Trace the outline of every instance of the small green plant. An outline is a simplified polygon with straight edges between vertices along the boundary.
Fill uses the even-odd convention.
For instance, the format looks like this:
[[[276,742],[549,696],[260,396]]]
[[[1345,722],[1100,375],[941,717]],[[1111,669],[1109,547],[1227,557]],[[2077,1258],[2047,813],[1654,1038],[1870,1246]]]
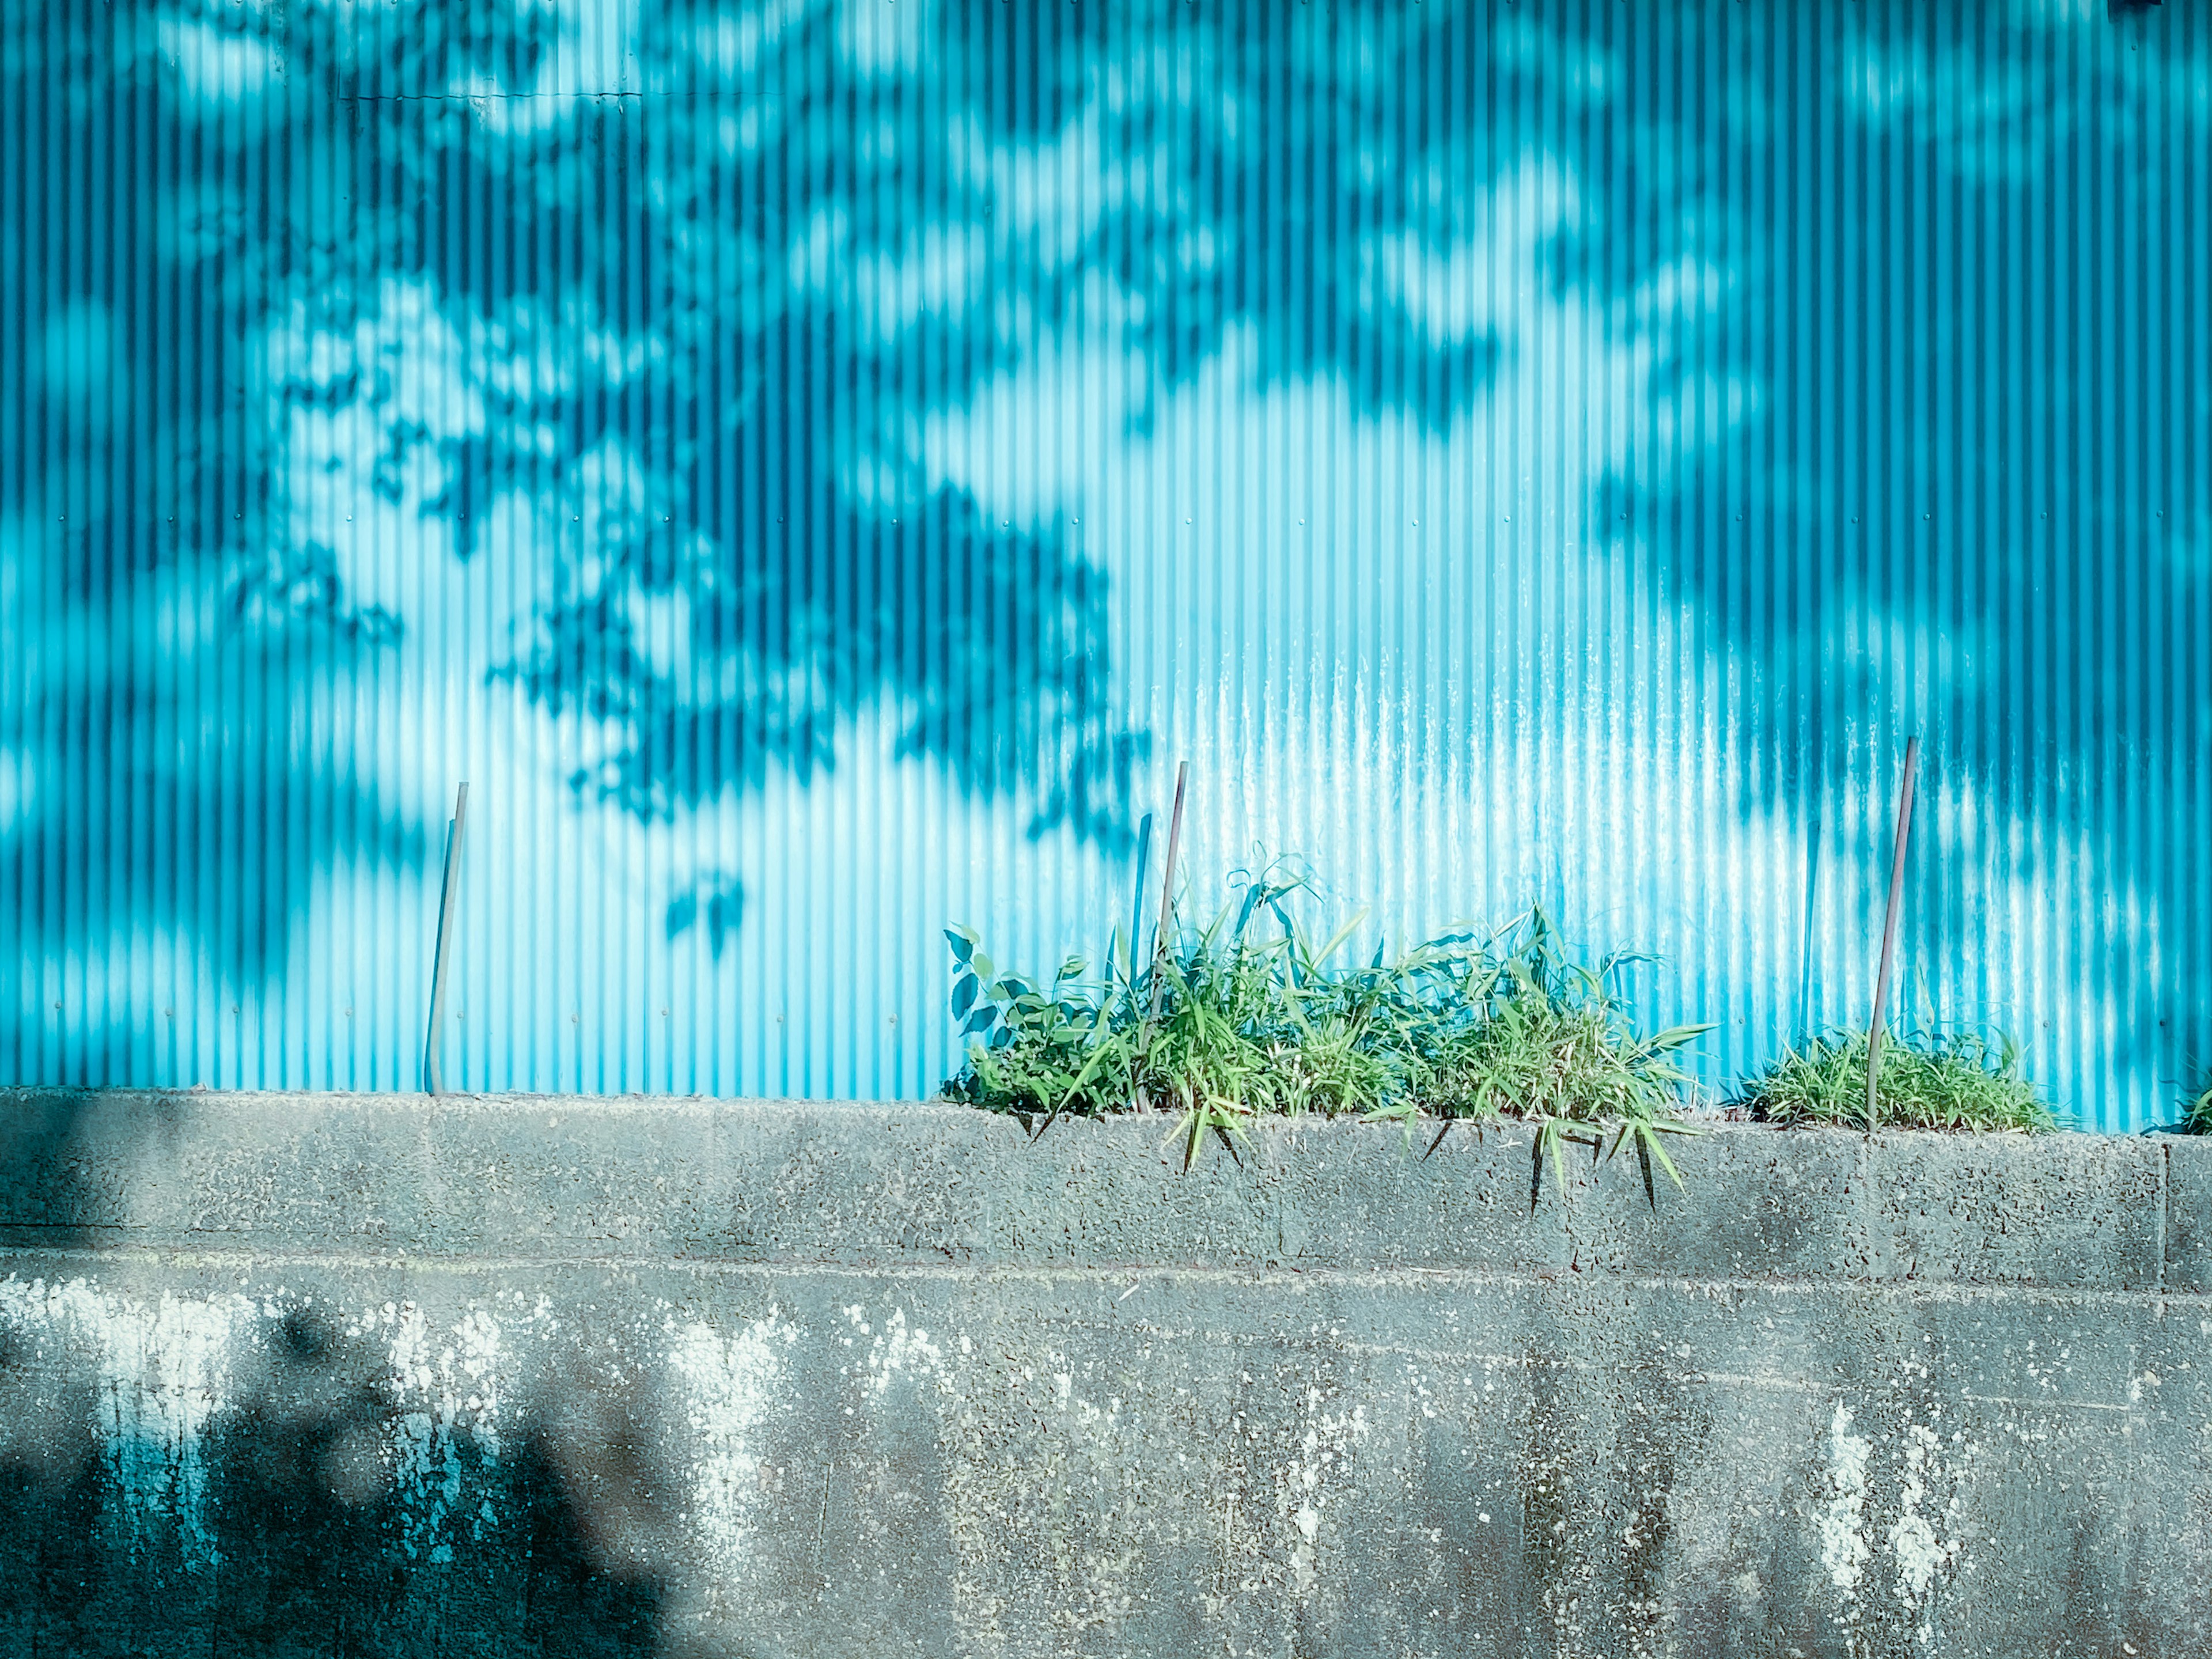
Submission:
[[[2212,1080],[2209,1080],[2202,1092],[2184,1102],[2184,1115],[2180,1126],[2183,1132],[2191,1134],[2212,1135]]]
[[[1535,1180],[1547,1156],[1563,1182],[1567,1143],[1600,1147],[1607,1125],[1614,1131],[1609,1156],[1632,1143],[1650,1182],[1653,1162],[1680,1182],[1659,1137],[1688,1129],[1677,1120],[1684,1074],[1675,1056],[1704,1025],[1640,1036],[1612,986],[1626,955],[1588,969],[1569,958],[1549,919],[1534,910],[1486,940],[1464,931],[1429,941],[1393,959],[1380,947],[1364,966],[1337,960],[1366,914],[1359,912],[1318,944],[1298,921],[1295,904],[1309,886],[1275,866],[1242,879],[1243,894],[1202,929],[1184,934],[1139,969],[1118,937],[1103,978],[1071,958],[1048,984],[998,970],[969,927],[947,929],[957,971],[951,1006],[969,1039],[966,1066],[944,1086],[946,1098],[1036,1117],[1158,1109],[1171,1113],[1187,1168],[1212,1134],[1234,1146],[1259,1114],[1346,1115],[1412,1123],[1421,1114],[1477,1123],[1507,1115],[1535,1125]]]
[[[1336,975],[1325,968],[1361,917],[1316,947],[1291,918],[1288,900],[1305,885],[1271,870],[1247,881],[1242,902],[1138,969],[1118,936],[1103,978],[1086,979],[1087,963],[1071,957],[1048,985],[996,969],[972,928],[947,929],[957,970],[951,1005],[969,1038],[966,1068],[945,1085],[946,1098],[1048,1119],[1064,1112],[1089,1116],[1117,1110],[1173,1111],[1188,1163],[1211,1132],[1234,1140],[1255,1112],[1335,1114],[1377,1105],[1401,1083],[1392,1048],[1370,1029],[1387,1006],[1403,964]],[[1281,922],[1279,933],[1266,937],[1254,921],[1262,915]]]
[[[1565,1191],[1565,1155],[1569,1142],[1598,1148],[1607,1124],[1615,1131],[1608,1158],[1632,1142],[1650,1184],[1654,1161],[1679,1186],[1680,1178],[1662,1142],[1664,1134],[1692,1132],[1678,1119],[1681,1091],[1690,1079],[1675,1061],[1679,1050],[1711,1027],[1695,1024],[1641,1036],[1614,988],[1620,970],[1642,958],[1618,952],[1590,969],[1570,958],[1544,913],[1534,909],[1501,933],[1462,994],[1475,1015],[1462,1041],[1438,1067],[1428,1107],[1446,1121],[1510,1115],[1535,1125],[1532,1200],[1547,1154]]]
[[[2020,1071],[2021,1047],[2010,1038],[1972,1031],[1886,1033],[1880,1059],[1875,1127],[1951,1130],[2045,1132],[2057,1127],[2056,1115]],[[1867,1128],[1868,1038],[1864,1031],[1823,1036],[1787,1053],[1748,1085],[1743,1103],[1755,1120],[1778,1124]]]

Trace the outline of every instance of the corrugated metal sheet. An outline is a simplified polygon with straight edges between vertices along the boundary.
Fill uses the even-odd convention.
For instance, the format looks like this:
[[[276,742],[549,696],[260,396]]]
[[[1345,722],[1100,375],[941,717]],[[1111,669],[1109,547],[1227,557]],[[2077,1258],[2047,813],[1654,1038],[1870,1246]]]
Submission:
[[[2212,795],[2212,9],[2191,3],[1303,3],[1283,0],[514,0],[444,4],[9,0],[0,104],[0,896],[17,945],[0,993],[0,1075],[17,1081],[392,1088],[418,1080],[446,817],[457,781],[473,786],[445,1042],[447,1086],[904,1095],[932,1089],[953,1058],[940,926],[977,923],[1008,957],[1050,963],[1130,914],[1138,830],[1186,757],[1194,777],[1188,867],[1208,878],[1266,850],[1300,854],[1394,938],[1542,899],[1585,941],[1656,952],[1638,986],[1655,1018],[1722,1019],[1708,1065],[1722,1085],[1802,1027],[1865,1017],[1894,775],[1908,732],[1928,745],[1900,983],[1908,1014],[2008,1025],[2064,1104],[2114,1129],[2158,1120],[2212,1047],[2212,909],[2201,879]]]

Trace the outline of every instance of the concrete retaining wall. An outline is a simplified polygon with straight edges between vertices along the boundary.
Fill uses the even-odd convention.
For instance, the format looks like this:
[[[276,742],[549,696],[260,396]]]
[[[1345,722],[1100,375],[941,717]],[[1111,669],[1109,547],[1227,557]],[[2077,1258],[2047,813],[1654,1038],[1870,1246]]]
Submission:
[[[643,1100],[21,1094],[0,1097],[0,1651],[794,1654],[2172,1655],[2212,1653],[2212,1147],[2173,1139],[1864,1138],[1729,1127],[1676,1148],[1685,1192],[1619,1160],[1531,1203],[1527,1133],[1416,1140],[1360,1125],[1272,1127],[1185,1175],[1160,1151],[1161,1121],[1059,1124],[1034,1145],[1017,1124],[962,1109]]]

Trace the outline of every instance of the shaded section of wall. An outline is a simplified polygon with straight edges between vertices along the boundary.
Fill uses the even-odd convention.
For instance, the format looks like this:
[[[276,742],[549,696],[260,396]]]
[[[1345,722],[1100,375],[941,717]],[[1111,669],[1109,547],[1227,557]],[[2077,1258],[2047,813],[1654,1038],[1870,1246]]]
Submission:
[[[659,1652],[1187,1653],[1850,1655],[2197,1650],[2212,1638],[2212,1381],[2200,1364],[2212,1327],[2203,1216],[2212,1149],[2168,1140],[1875,1139],[1723,1127],[1681,1149],[1686,1189],[1646,1188],[1632,1162],[1583,1168],[1531,1205],[1526,1136],[1450,1134],[1430,1158],[1389,1128],[1282,1127],[1182,1173],[1145,1121],[1057,1126],[1033,1145],[1013,1121],[951,1109],[525,1098],[428,1102],[195,1096],[84,1101],[56,1137],[52,1097],[7,1099],[0,1194],[0,1525],[10,1640],[90,1653],[212,1639],[224,1650]]]
[[[512,1447],[503,1463],[471,1442],[459,1449],[441,1492],[475,1522],[455,1530],[458,1541],[410,1550],[400,1540],[422,1528],[406,1512],[423,1497],[385,1477],[380,1442],[393,1426],[367,1379],[328,1352],[275,1371],[264,1395],[226,1401],[199,1432],[210,1476],[194,1511],[135,1484],[163,1453],[159,1446],[136,1446],[128,1468],[106,1448],[87,1448],[73,1462],[13,1437],[0,1479],[0,1644],[21,1655],[173,1652],[183,1647],[229,1653],[643,1655],[659,1651],[659,1587],[648,1573],[606,1564],[594,1547],[541,1446]],[[346,1400],[331,1401],[325,1368],[337,1367]],[[298,1300],[284,1316],[300,1324]],[[16,1393],[12,1407],[36,1407]]]

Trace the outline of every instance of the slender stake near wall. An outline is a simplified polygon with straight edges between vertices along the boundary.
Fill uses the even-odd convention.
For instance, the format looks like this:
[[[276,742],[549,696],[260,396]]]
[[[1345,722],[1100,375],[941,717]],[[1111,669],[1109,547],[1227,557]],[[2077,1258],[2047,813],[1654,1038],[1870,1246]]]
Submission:
[[[466,781],[459,784],[454,814],[449,824],[438,924],[423,1068],[428,1093],[434,1096],[442,1092],[440,1059],[443,999],[447,969],[451,956],[451,936],[455,917],[468,786]]]
[[[1188,769],[1188,762],[1179,763],[1167,848],[1164,862],[1161,896],[1155,933],[1154,963],[1171,949],[1171,927],[1173,907],[1173,889],[1185,800]],[[1160,994],[1157,975],[1153,983],[1152,1011],[1157,1015]]]
[[[1881,956],[1869,1030],[1867,1093],[1867,1132],[1871,1136],[1876,1125],[1879,1054],[1900,912],[1905,857],[1911,827],[1919,738],[1916,736],[1908,738],[1899,791],[1890,879]]]
[[[1161,963],[1171,948],[1173,891],[1187,786],[1188,762],[1178,764],[1177,780],[1162,876],[1162,896],[1158,908],[1151,968],[1152,984],[1142,1047],[1148,1050],[1152,1025],[1159,1016],[1162,997]],[[1135,1103],[1139,1113],[1149,1113],[1150,1104],[1139,1091]]]

